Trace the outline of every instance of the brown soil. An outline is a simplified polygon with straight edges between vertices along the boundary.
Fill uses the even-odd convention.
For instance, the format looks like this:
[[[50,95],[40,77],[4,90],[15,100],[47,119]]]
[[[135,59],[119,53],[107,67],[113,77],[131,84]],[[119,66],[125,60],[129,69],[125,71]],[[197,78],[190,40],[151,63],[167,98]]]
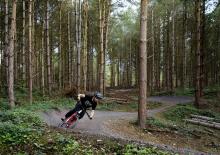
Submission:
[[[196,150],[209,153],[216,153],[216,154],[220,153],[220,135],[219,137],[211,136],[204,134],[198,134],[200,135],[198,136],[191,136],[183,135],[183,134],[171,131],[161,131],[161,129],[155,128],[151,128],[153,127],[147,128],[151,131],[143,130],[142,130],[129,121],[123,120],[116,120],[118,121],[110,122],[106,123],[106,125],[110,130],[111,128],[111,132],[116,133],[125,137],[129,137],[131,139],[138,139],[143,141],[147,141],[156,144],[163,144],[171,146],[177,148],[186,148],[194,150]],[[218,132],[220,131],[215,131]]]

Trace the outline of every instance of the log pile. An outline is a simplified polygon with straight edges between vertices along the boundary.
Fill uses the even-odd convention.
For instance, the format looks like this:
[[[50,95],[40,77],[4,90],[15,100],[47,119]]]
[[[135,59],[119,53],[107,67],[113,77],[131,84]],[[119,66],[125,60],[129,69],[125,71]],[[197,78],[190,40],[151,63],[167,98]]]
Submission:
[[[191,119],[185,119],[185,121],[193,124],[200,125],[213,128],[215,129],[219,129],[220,131],[220,124],[219,120],[217,120],[214,118],[203,116],[195,115],[191,115]]]

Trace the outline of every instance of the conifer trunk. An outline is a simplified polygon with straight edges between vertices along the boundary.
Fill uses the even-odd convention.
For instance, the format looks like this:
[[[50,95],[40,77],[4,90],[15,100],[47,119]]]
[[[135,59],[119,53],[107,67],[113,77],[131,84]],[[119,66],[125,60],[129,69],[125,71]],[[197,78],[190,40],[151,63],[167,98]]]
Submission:
[[[138,122],[139,126],[143,129],[145,128],[146,112],[146,103],[147,97],[146,99],[147,91],[147,84],[146,78],[147,80],[147,74],[146,69],[147,69],[146,65],[147,59],[146,61],[147,55],[146,46],[146,42],[147,22],[147,0],[141,0],[141,15],[140,40],[140,49],[139,53],[140,53],[139,57],[140,63],[140,69],[139,74],[140,72],[139,89],[139,97],[138,116]]]
[[[104,93],[104,84],[103,86],[104,82],[104,50],[103,46],[104,36],[104,20],[103,16],[104,12],[104,8],[101,6],[103,5],[100,0],[99,1],[99,23],[100,21],[99,25],[100,39],[100,58],[99,67],[100,65],[99,72],[99,91],[102,93]]]
[[[87,26],[88,22],[88,2],[89,1],[85,0],[83,4],[84,16],[84,22],[83,37],[83,91],[86,91],[87,83],[87,63],[88,65],[87,60],[87,53],[88,55],[87,48],[87,38],[88,24]]]
[[[62,10],[61,12],[62,8],[62,1],[60,1],[59,16],[59,58],[58,65],[59,63],[58,72],[58,76],[59,90],[62,88]]]
[[[29,71],[28,74],[29,86],[28,84],[29,88],[29,102],[32,103],[32,0],[29,0],[29,5],[28,14],[29,18],[27,19],[29,19],[28,26],[29,26],[28,33],[28,51],[29,49],[28,56],[28,66],[29,64],[28,71]]]
[[[47,0],[46,3],[46,46],[47,62],[47,82],[48,90],[48,94],[51,95],[52,88],[51,85],[52,84],[51,81],[51,58],[50,49],[49,34],[49,0]]]
[[[199,0],[195,2],[196,12],[196,76],[195,97],[195,101],[194,105],[199,108],[201,95],[202,89],[201,91],[202,87],[202,62],[201,58],[202,52],[202,46],[201,44],[203,39],[202,36],[202,6],[203,0]]]
[[[23,14],[22,15],[22,80],[25,86],[26,74],[26,58],[25,53],[26,55],[25,48],[25,39],[26,41],[25,37],[26,39],[25,34],[25,28],[26,24],[25,20],[26,16],[25,11],[26,9],[25,4],[25,0],[23,0],[22,3]]]
[[[8,4],[8,0],[5,0],[5,9],[4,7],[5,15],[5,19],[4,17],[5,25],[5,42],[4,40],[5,45],[3,46],[5,46],[4,59],[5,68],[4,69],[5,75],[5,79],[4,79],[6,82],[5,87],[7,91],[8,88],[8,77],[9,77],[8,73],[9,75],[8,71],[9,55],[8,51],[9,41],[9,34],[8,29],[9,25],[8,27],[9,20],[8,22],[9,18]]]
[[[15,28],[16,22],[16,14],[17,0],[13,0],[12,11],[11,25],[9,35],[9,44],[7,49],[8,57],[8,88],[9,104],[10,108],[13,108],[15,105],[14,87],[14,41],[16,30],[16,26]]]

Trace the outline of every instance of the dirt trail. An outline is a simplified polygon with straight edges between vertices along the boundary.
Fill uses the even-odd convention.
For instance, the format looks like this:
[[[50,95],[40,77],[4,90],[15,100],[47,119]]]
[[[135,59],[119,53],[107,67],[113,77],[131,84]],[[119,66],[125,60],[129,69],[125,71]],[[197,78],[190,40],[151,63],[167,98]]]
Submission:
[[[137,118],[137,113],[127,112],[122,112],[100,111],[96,111],[95,116],[93,120],[91,120],[85,115],[83,119],[82,118],[76,127],[76,128],[72,129],[73,132],[82,133],[90,135],[96,135],[114,138],[129,141],[146,144],[152,146],[160,147],[159,148],[176,152],[180,152],[182,154],[190,154],[188,153],[197,154],[205,154],[200,152],[199,152],[188,149],[177,148],[170,146],[162,144],[157,144],[137,138],[137,136],[133,136],[129,133],[125,133],[125,134],[118,132],[116,132],[110,128],[114,125],[110,125],[118,121],[122,122],[121,125],[124,125],[123,122],[135,121]],[[152,97],[148,98],[148,102],[149,101],[164,103],[162,107],[152,110],[147,111],[148,116],[153,116],[158,113],[165,111],[166,109],[178,104],[188,103],[193,101],[193,98],[187,97],[169,97],[165,96],[167,97]],[[48,125],[53,126],[57,126],[61,122],[59,118],[63,117],[68,110],[59,111],[55,110],[54,111],[41,113],[42,118]]]
[[[120,119],[121,120],[136,120],[137,118],[137,113],[125,112],[121,112],[101,111],[95,111],[95,116],[93,120],[87,119],[89,118],[85,115],[80,121],[74,130],[75,131],[83,132],[87,132],[93,134],[105,134],[103,135],[109,134],[104,130],[106,130],[105,125],[106,122],[112,121]],[[148,101],[160,102],[165,104],[162,107],[152,110],[147,111],[148,116],[152,116],[158,113],[162,112],[168,108],[175,105],[179,103],[188,103],[192,101],[193,99],[189,97],[151,97],[147,99],[149,100]],[[68,110],[65,110],[61,111],[55,111],[45,112],[41,114],[42,118],[48,125],[53,126],[57,126],[60,122],[60,118],[64,116]]]

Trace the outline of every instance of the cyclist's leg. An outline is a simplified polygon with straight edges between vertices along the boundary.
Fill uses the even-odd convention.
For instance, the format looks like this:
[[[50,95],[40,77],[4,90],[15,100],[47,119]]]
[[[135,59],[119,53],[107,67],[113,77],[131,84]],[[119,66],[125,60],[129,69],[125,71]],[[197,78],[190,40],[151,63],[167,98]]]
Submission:
[[[76,108],[73,109],[66,113],[65,118],[67,118],[71,116],[72,114],[76,112]]]
[[[76,107],[75,105],[74,109],[70,110],[65,116],[65,118],[68,118],[69,117],[77,111],[81,110],[81,106],[80,102],[77,102]]]

